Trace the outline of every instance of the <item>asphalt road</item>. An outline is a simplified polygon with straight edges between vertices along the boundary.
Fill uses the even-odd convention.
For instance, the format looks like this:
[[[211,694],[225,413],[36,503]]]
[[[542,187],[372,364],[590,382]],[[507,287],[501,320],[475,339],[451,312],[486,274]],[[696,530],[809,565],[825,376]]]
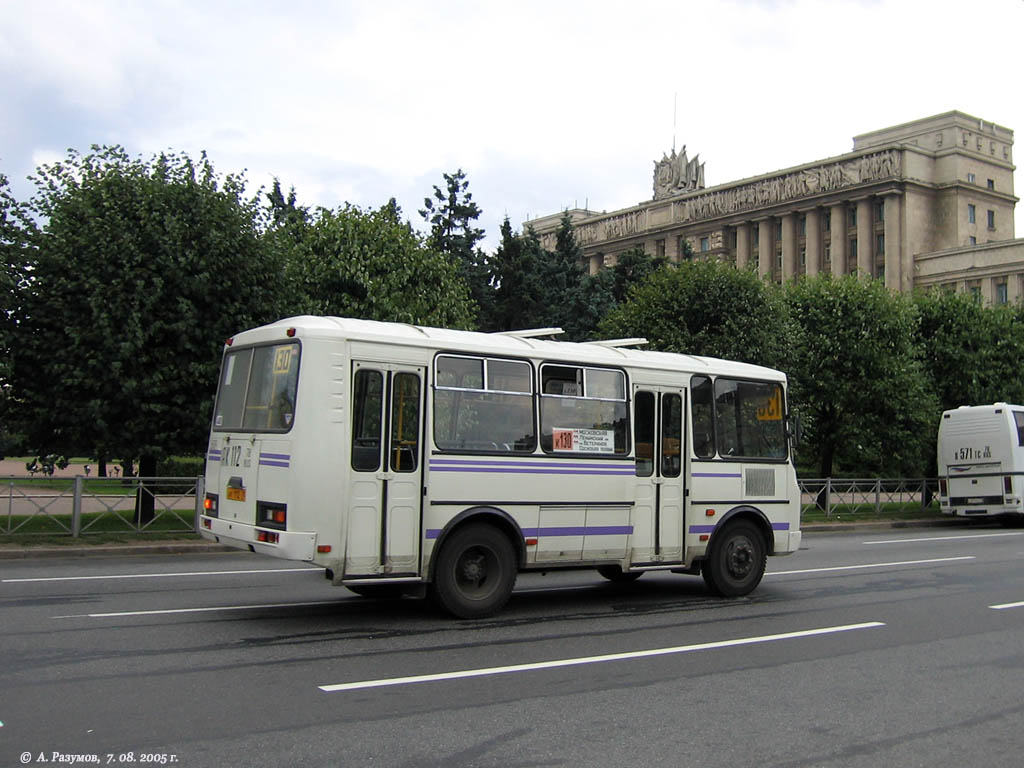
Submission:
[[[806,535],[804,552],[769,560],[769,573],[753,596],[735,601],[710,598],[699,578],[648,574],[631,586],[614,585],[587,571],[522,576],[507,610],[492,621],[454,622],[421,600],[377,601],[330,586],[318,569],[241,553],[0,561],[0,766],[68,764],[77,756],[111,765],[252,766],[775,766],[1019,766],[1024,734],[1024,530],[973,528]]]

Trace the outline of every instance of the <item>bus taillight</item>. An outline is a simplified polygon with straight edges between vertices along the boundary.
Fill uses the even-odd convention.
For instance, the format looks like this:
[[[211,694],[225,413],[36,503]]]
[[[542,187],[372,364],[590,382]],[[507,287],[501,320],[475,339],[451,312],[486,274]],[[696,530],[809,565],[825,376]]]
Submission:
[[[286,505],[263,502],[258,502],[256,525],[280,529],[284,530],[287,526],[287,516]]]
[[[1013,491],[1012,490],[1012,476],[1004,476],[1004,491],[1006,495],[1011,495]]]
[[[214,517],[218,517],[218,496],[215,494],[211,494],[207,493],[203,503],[204,512],[207,516]]]
[[[939,490],[940,496],[945,497],[947,496],[947,480],[944,478],[939,478]]]

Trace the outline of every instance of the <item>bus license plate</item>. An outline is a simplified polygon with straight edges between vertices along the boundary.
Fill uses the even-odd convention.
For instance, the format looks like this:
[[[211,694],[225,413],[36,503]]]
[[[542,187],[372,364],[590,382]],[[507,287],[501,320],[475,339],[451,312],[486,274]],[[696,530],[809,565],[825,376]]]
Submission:
[[[246,489],[229,487],[227,490],[227,498],[230,500],[244,502],[246,499]]]

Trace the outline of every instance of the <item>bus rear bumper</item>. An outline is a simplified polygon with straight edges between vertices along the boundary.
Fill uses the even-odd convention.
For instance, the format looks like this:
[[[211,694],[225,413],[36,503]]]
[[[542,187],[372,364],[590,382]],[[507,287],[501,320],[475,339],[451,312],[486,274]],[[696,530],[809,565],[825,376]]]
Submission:
[[[200,515],[199,532],[202,538],[228,546],[284,559],[307,561],[313,561],[316,551],[316,534],[312,532],[281,531]],[[261,533],[265,539],[276,537],[276,541],[260,541]]]

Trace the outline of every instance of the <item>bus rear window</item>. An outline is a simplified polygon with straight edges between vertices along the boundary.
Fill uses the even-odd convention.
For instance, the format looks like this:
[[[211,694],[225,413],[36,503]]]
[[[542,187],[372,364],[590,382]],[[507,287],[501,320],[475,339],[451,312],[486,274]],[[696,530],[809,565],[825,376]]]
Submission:
[[[214,431],[287,432],[291,427],[294,415],[299,363],[299,343],[291,343],[234,350],[225,355],[215,408]]]

